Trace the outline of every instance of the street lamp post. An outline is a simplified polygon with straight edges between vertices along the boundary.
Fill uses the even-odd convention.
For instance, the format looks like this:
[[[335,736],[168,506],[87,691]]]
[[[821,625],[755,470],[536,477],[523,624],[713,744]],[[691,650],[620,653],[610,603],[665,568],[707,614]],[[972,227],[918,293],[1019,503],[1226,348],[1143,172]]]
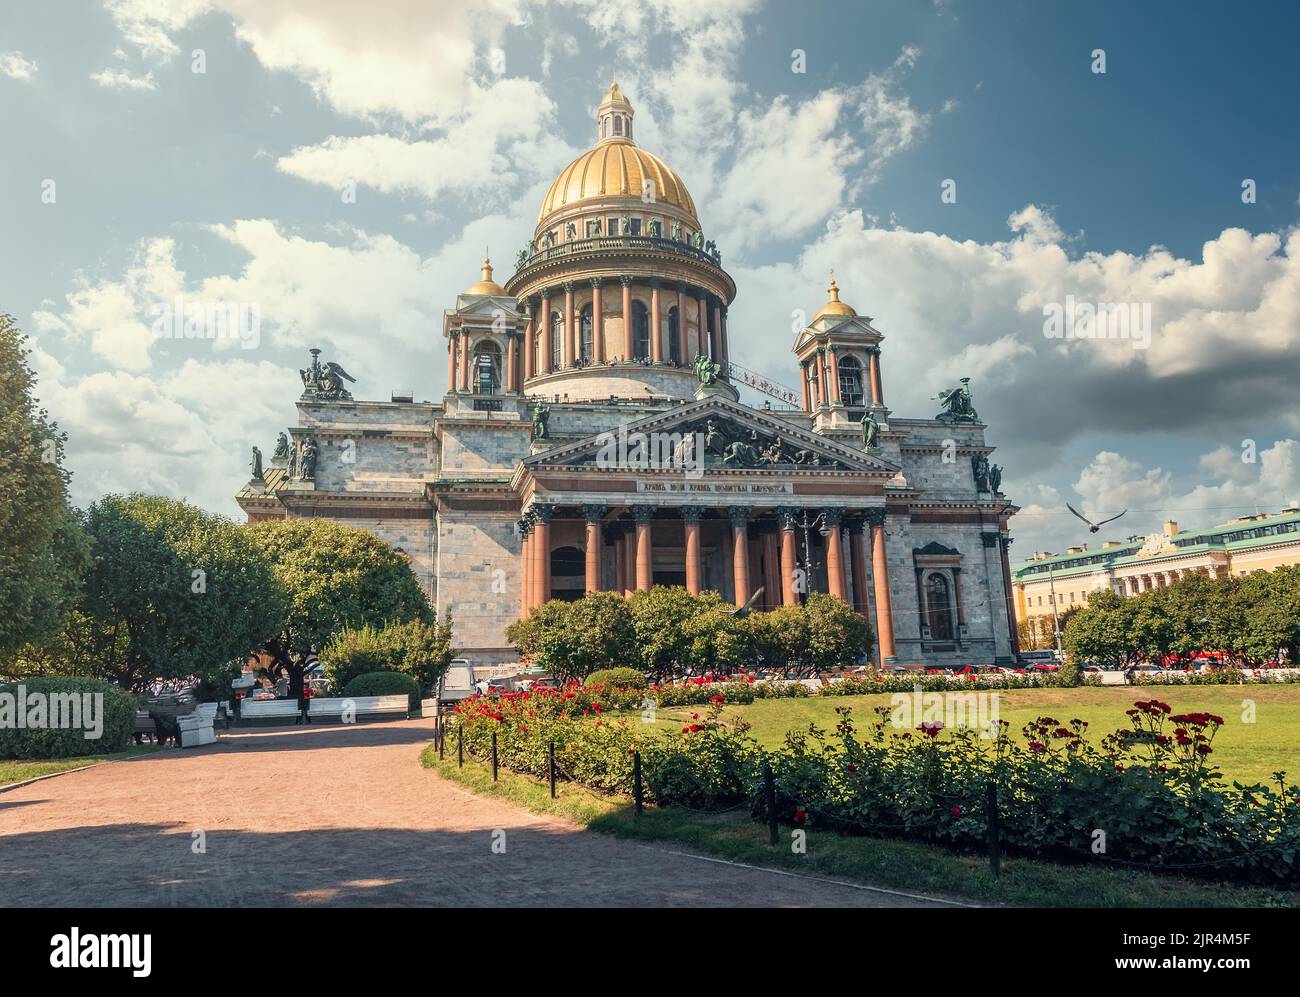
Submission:
[[[812,519],[808,519],[808,512],[805,508],[802,512],[802,518],[794,523],[795,526],[802,529],[804,537],[804,559],[803,563],[805,583],[810,589],[811,585],[812,571],[814,566],[811,559],[810,530],[816,528],[823,537],[829,536],[830,528],[826,524],[826,516],[825,512],[820,513]]]
[[[1049,564],[1049,599],[1052,609],[1055,644],[1058,660],[1062,659],[1063,655],[1061,636],[1062,637],[1056,603],[1054,584],[1054,565]]]

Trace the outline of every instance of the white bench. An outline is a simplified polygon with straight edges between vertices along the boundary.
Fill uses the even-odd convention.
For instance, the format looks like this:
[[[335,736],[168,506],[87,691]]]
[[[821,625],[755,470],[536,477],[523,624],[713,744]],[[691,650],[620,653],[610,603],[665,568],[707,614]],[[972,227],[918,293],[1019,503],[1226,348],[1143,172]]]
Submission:
[[[218,705],[214,702],[200,704],[188,715],[177,717],[176,721],[180,746],[184,748],[191,748],[214,743],[217,738],[214,726]]]
[[[342,720],[346,708],[352,721],[364,717],[391,717],[408,718],[410,714],[409,699],[404,693],[399,695],[348,697],[317,697],[310,699],[309,718]],[[297,699],[279,699],[255,701],[245,700],[241,706],[241,719],[248,721],[294,721],[301,715]]]

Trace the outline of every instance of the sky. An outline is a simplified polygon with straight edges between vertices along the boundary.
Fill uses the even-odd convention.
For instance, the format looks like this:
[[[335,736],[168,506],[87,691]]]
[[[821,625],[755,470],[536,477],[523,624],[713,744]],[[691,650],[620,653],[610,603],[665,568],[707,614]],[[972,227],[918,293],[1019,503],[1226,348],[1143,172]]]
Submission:
[[[14,0],[0,7],[0,304],[30,337],[41,400],[68,435],[75,502],[131,489],[174,495],[235,517],[252,444],[267,451],[290,422],[311,346],[352,373],[356,397],[387,400],[394,391],[436,401],[446,389],[441,314],[474,279],[486,246],[504,281],[554,175],[595,141],[594,108],[614,77],[634,104],[638,141],[680,172],[739,292],[728,317],[732,357],[778,382],[796,384],[792,330],[820,307],[832,268],[844,298],[882,330],[885,398],[896,417],[934,416],[934,395],[967,375],[1008,495],[1022,508],[1011,524],[1018,558],[1090,539],[1065,504],[1098,518],[1130,510],[1095,540],[1153,532],[1167,518],[1189,529],[1300,501],[1300,257],[1300,148],[1293,68],[1300,8],[1283,2],[841,2],[513,0],[317,0]],[[257,308],[258,336],[209,340],[155,335],[158,309],[180,302]],[[1120,304],[1135,322],[1118,337],[1088,336],[1087,307]],[[1083,334],[1053,339],[1050,317],[1068,315]]]

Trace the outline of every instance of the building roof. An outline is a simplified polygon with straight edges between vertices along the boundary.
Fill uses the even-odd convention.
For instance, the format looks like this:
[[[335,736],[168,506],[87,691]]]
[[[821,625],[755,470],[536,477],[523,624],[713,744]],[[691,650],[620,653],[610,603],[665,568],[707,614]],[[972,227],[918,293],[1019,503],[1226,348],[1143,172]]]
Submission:
[[[1082,551],[1028,560],[1015,567],[1012,574],[1017,581],[1037,580],[1037,576],[1046,574],[1063,575],[1097,570],[1099,565],[1115,569],[1147,564],[1167,558],[1184,557],[1200,553],[1241,551],[1289,540],[1300,541],[1300,509],[1285,509],[1279,513],[1245,516],[1208,528],[1179,531],[1169,538],[1169,549],[1149,554],[1140,554],[1146,543],[1147,537],[1131,537],[1118,546],[1090,548]]]

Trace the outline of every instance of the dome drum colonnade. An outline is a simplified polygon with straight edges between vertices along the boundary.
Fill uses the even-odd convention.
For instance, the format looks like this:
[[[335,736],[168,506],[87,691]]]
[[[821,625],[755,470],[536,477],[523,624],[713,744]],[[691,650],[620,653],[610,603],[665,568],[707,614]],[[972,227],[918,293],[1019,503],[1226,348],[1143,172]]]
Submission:
[[[720,253],[704,239],[691,195],[673,169],[632,142],[634,111],[615,83],[596,112],[598,144],[563,169],[544,198],[533,240],[519,256],[517,271],[506,284],[506,292],[520,301],[525,315],[522,381],[540,387],[571,380],[563,375],[597,366],[642,367],[682,371],[681,386],[672,393],[686,395],[693,386],[690,367],[697,354],[720,363],[725,378],[728,365],[727,308],[735,295],[734,281],[722,270]]]

